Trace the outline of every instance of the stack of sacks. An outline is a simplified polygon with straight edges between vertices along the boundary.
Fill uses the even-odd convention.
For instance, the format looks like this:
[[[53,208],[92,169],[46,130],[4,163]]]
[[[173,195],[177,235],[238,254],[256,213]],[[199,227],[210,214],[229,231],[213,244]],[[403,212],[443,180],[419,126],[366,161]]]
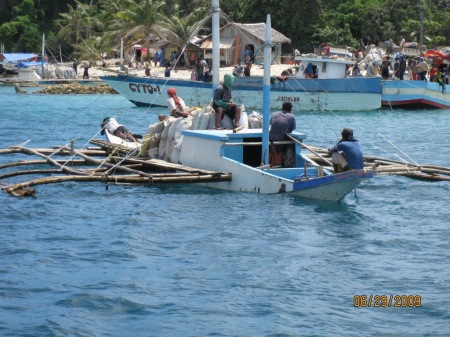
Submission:
[[[186,118],[178,118],[182,121],[177,124],[173,138],[171,142],[171,149],[170,162],[175,163],[180,163],[179,161],[181,150],[183,137],[182,135],[182,131],[191,129],[192,125],[192,119],[190,116]],[[171,127],[172,128],[175,123],[173,123]],[[169,130],[169,134],[170,136],[170,132]]]
[[[140,156],[143,157],[158,158],[160,138],[164,128],[164,121],[162,121],[149,125],[146,135],[142,141],[142,145],[140,149]]]
[[[205,106],[201,109],[197,109],[191,113],[192,119],[192,125],[191,130],[204,130],[208,129],[211,116],[212,113],[214,112],[211,106],[207,105],[209,106]]]
[[[176,119],[175,117],[169,116],[163,121],[164,125],[164,128],[161,134],[159,145],[159,149],[158,158],[160,159],[164,159],[166,155],[166,146],[169,130],[171,125]]]
[[[262,127],[262,115],[255,111],[253,111],[251,115],[248,118],[248,122],[250,130],[251,129],[257,129]]]

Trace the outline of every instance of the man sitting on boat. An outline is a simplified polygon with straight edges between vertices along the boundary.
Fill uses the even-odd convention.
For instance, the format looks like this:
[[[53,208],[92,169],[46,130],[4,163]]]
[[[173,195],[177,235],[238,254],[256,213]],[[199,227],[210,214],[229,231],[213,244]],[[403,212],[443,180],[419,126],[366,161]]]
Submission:
[[[105,135],[105,128],[110,133],[125,140],[130,141],[136,141],[136,139],[143,139],[142,135],[136,134],[134,134],[122,125],[121,125],[117,122],[115,118],[109,117],[105,117],[101,125],[102,130],[101,131],[101,135]]]
[[[344,128],[341,133],[342,137],[340,141],[333,147],[328,150],[328,151],[332,158],[333,167],[336,174],[337,173],[342,172],[354,169],[364,169],[364,159],[362,150],[359,141],[353,138],[353,130],[350,128]]]
[[[216,112],[216,116],[215,127],[220,129],[221,125],[221,121],[225,112],[233,121],[233,118],[235,122],[235,126],[237,126],[240,119],[241,111],[241,107],[236,104],[232,99],[232,94],[231,87],[234,80],[234,76],[229,74],[225,74],[223,83],[216,88],[213,101],[213,108]]]
[[[176,89],[174,88],[170,88],[166,91],[169,97],[167,100],[168,109],[171,116],[176,117],[176,118],[181,117],[185,118],[189,116],[190,112],[194,110],[194,108],[192,108],[186,107],[184,100],[180,97],[177,96]]]

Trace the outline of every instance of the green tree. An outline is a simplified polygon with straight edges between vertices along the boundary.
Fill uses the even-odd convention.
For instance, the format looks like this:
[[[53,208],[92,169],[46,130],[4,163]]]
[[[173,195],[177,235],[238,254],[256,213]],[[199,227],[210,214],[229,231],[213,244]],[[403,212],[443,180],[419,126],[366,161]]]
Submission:
[[[40,51],[41,41],[41,35],[39,31],[39,26],[35,23],[37,20],[37,12],[34,7],[34,0],[23,0],[14,6],[12,13],[12,20],[1,25],[0,28],[0,40],[5,46],[5,50],[9,50],[19,52],[35,52]]]
[[[208,17],[206,17],[202,20],[198,20],[199,16],[205,12],[205,9],[201,8],[184,17],[181,17],[177,15],[173,15],[170,17],[159,16],[159,21],[155,24],[154,28],[160,35],[164,37],[165,41],[173,44],[181,50],[183,50],[190,41],[198,32],[201,27],[207,22],[209,22]],[[190,61],[187,53],[183,53],[186,66],[190,66]]]
[[[107,23],[105,22],[106,27],[105,36],[105,41],[109,41],[113,42],[117,45],[121,38],[130,45],[138,41],[143,41],[145,46],[149,49],[149,35],[155,32],[154,27],[158,20],[158,15],[162,10],[164,3],[162,2],[150,0],[141,0],[139,3],[132,0],[125,0],[120,7],[116,7],[117,11],[118,12],[109,14]]]

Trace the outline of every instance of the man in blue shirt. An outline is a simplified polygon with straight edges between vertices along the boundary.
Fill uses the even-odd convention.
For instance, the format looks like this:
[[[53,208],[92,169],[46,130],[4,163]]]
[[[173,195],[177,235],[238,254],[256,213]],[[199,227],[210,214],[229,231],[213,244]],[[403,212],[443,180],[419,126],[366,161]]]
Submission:
[[[331,155],[334,169],[335,173],[342,172],[354,169],[364,169],[364,159],[362,150],[359,141],[353,138],[353,130],[349,128],[344,128],[341,134],[342,136],[341,140],[333,147],[329,149],[329,154]]]

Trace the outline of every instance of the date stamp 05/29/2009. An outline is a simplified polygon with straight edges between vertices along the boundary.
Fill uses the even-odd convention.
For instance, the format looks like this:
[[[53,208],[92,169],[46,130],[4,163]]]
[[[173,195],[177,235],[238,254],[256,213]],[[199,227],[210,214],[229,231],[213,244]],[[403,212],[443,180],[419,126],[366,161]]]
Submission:
[[[355,295],[353,298],[353,303],[354,307],[420,307],[422,304],[422,300],[420,295]]]

